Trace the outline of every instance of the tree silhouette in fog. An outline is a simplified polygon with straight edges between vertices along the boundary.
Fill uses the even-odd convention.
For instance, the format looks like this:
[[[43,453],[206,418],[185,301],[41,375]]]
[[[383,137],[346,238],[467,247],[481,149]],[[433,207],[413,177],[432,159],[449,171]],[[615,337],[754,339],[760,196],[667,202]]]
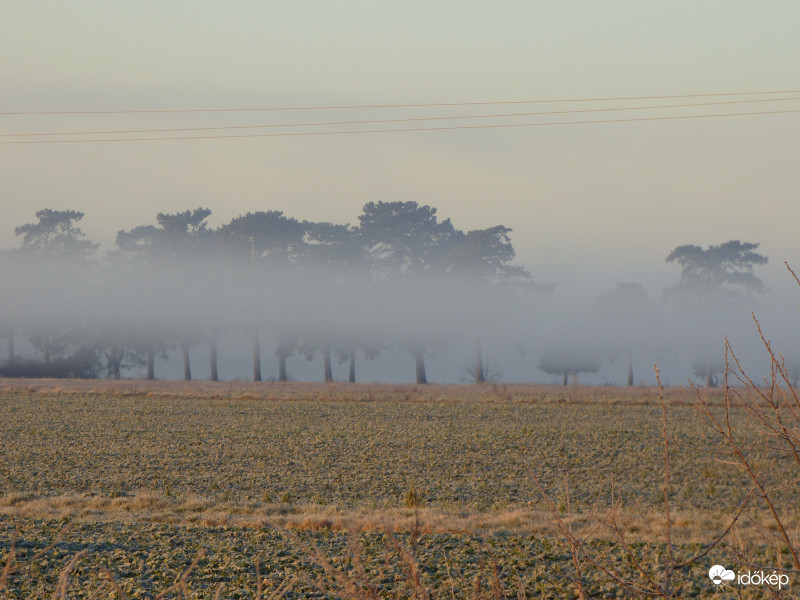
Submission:
[[[445,275],[450,285],[467,287],[462,293],[474,293],[474,289],[480,289],[483,294],[493,294],[498,301],[509,300],[520,291],[548,292],[550,287],[533,283],[530,273],[523,267],[510,264],[516,255],[510,240],[511,228],[500,225],[465,233],[456,231],[447,253],[435,262],[435,267]],[[478,310],[465,325],[465,333],[473,338],[475,346],[473,362],[465,370],[478,384],[499,378],[499,369],[492,367],[484,360],[482,340],[487,315]]]
[[[285,216],[283,211],[271,210],[265,211],[249,212],[218,228],[216,233],[219,245],[227,260],[237,261],[241,264],[249,263],[253,279],[270,278],[289,286],[290,277],[305,254],[305,243],[306,225],[293,218]],[[261,353],[258,300],[251,291],[252,306],[249,312],[249,327],[251,331],[253,352],[253,380],[261,381]],[[278,332],[279,342],[275,353],[278,360],[278,381],[287,381],[286,361],[295,351],[294,334],[284,327]]]
[[[714,386],[718,381],[717,374],[723,371],[724,365],[714,357],[719,355],[722,344],[722,323],[731,318],[733,312],[741,310],[756,295],[764,292],[763,281],[754,274],[754,267],[768,263],[768,258],[755,252],[760,244],[732,240],[717,246],[712,245],[705,249],[695,245],[685,245],[677,247],[665,258],[666,262],[677,263],[681,269],[680,281],[665,291],[665,298],[678,305],[689,320],[690,335],[694,336],[692,367],[696,375],[704,375],[708,387]],[[715,347],[714,339],[719,341],[719,348]]]
[[[80,372],[121,378],[126,370],[146,365],[148,379],[155,378],[155,358],[180,348],[186,380],[192,377],[190,352],[196,345],[210,346],[210,378],[218,379],[217,342],[226,332],[247,331],[253,335],[253,379],[261,379],[260,330],[277,337],[278,379],[287,380],[286,359],[298,352],[310,357],[322,355],[324,380],[333,380],[333,358],[349,363],[348,380],[355,381],[357,351],[372,359],[391,346],[412,354],[418,383],[427,382],[425,356],[452,346],[466,335],[480,343],[479,334],[488,329],[479,323],[497,313],[509,317],[510,298],[531,281],[528,271],[511,263],[514,257],[509,228],[500,225],[468,232],[458,231],[448,219],[440,220],[435,208],[415,202],[370,202],[365,205],[356,225],[298,220],[276,210],[247,213],[214,230],[207,224],[211,211],[203,207],[172,213],[158,213],[153,224],[141,224],[117,232],[114,249],[100,261],[90,260],[97,248],[77,227],[83,213],[45,209],[36,213],[38,221],[15,228],[23,243],[17,250],[0,254],[0,269],[21,285],[0,295],[5,307],[0,326],[8,339],[10,360],[15,358],[13,330],[25,332],[30,341],[40,347],[45,360],[83,350],[82,356],[91,358],[92,368]],[[476,364],[483,364],[479,350]]]
[[[90,267],[90,260],[100,245],[87,240],[77,224],[84,217],[84,213],[73,210],[62,210],[42,209],[35,213],[38,222],[24,224],[15,228],[15,236],[23,236],[19,252],[32,257],[43,291],[52,285],[63,293],[75,292],[74,286],[78,278]],[[44,363],[49,363],[53,356],[58,356],[69,350],[68,338],[74,336],[74,322],[70,323],[57,316],[58,307],[45,302],[44,318],[33,320],[28,326],[33,344],[42,351]],[[66,278],[71,279],[69,287]],[[50,295],[43,293],[44,299]]]
[[[430,269],[437,261],[451,250],[462,234],[455,229],[449,219],[439,222],[437,215],[437,209],[427,205],[420,205],[415,201],[397,202],[370,202],[364,205],[362,213],[359,217],[358,235],[364,252],[370,263],[375,274],[381,276],[393,276],[411,274]]]
[[[312,222],[304,221],[305,241],[302,265],[304,272],[308,273],[310,292],[331,299],[318,308],[322,322],[318,326],[302,335],[299,350],[310,359],[315,352],[321,353],[323,360],[323,378],[325,382],[333,382],[332,357],[337,356],[340,362],[349,361],[349,382],[355,382],[356,350],[362,350],[367,357],[375,357],[369,352],[370,344],[376,344],[366,332],[360,333],[354,330],[352,323],[343,322],[334,307],[348,304],[349,291],[357,286],[363,288],[369,280],[370,275],[366,258],[359,244],[356,230],[348,224],[341,225],[328,222]]]
[[[197,269],[203,261],[211,263],[214,235],[207,222],[211,209],[199,208],[175,213],[158,213],[156,219],[157,225],[139,225],[128,231],[118,231],[116,238],[116,250],[109,255],[109,263],[119,269],[126,269],[125,279],[137,281],[143,288],[167,297],[184,298],[179,289],[190,279],[197,276]],[[149,333],[142,332],[140,325],[136,334],[128,337],[131,341],[145,346],[129,348],[129,352],[142,352],[146,355],[147,379],[155,379],[155,357],[175,345],[181,348],[184,362],[184,379],[191,379],[190,347],[202,343],[209,343],[212,348],[211,374],[216,373],[215,352],[216,338],[214,324],[209,322],[211,315],[199,320],[197,312],[184,310],[175,312],[175,317],[166,321],[151,322],[144,327]],[[137,321],[147,322],[153,318],[151,310],[145,310]],[[153,296],[143,299],[144,303],[152,306],[157,300]]]
[[[96,252],[99,245],[85,239],[85,234],[76,224],[84,218],[84,213],[72,210],[59,211],[50,209],[42,209],[35,213],[37,222],[17,226],[14,231],[16,236],[22,236],[20,252],[30,254],[42,259],[63,261],[67,261],[84,266],[89,258]]]
[[[660,333],[658,326],[659,315],[656,306],[649,300],[642,284],[632,283],[619,283],[614,290],[600,297],[591,310],[592,318],[596,322],[595,330],[604,352],[610,361],[614,361],[623,355],[627,360],[627,385],[631,387],[634,383],[633,360],[634,355],[647,354],[652,355],[658,351]]]
[[[730,299],[731,295],[762,293],[764,289],[762,280],[753,273],[754,266],[768,263],[768,258],[755,252],[760,244],[732,240],[717,246],[710,246],[705,250],[695,245],[685,245],[677,247],[667,256],[666,262],[673,262],[681,266],[680,282],[668,289],[668,294],[687,296],[693,299],[718,301],[722,298]]]
[[[304,253],[306,225],[293,218],[285,216],[282,210],[249,212],[233,219],[228,223],[218,228],[216,233],[223,252],[230,257],[241,259],[250,259],[254,256],[259,263],[288,264],[298,262]]]
[[[364,205],[357,232],[363,253],[369,263],[373,276],[379,280],[404,281],[409,289],[424,290],[426,286],[425,277],[430,275],[433,268],[452,249],[464,234],[455,229],[449,219],[439,221],[436,208],[411,201],[397,202],[370,202]],[[445,340],[413,331],[397,344],[414,357],[416,381],[421,384],[427,383],[425,353],[443,344]]]
[[[538,368],[546,373],[563,376],[563,385],[567,385],[569,375],[575,376],[576,383],[579,373],[593,373],[598,371],[602,364],[602,352],[593,337],[580,330],[571,332],[564,331],[551,338],[544,346],[543,353]]]

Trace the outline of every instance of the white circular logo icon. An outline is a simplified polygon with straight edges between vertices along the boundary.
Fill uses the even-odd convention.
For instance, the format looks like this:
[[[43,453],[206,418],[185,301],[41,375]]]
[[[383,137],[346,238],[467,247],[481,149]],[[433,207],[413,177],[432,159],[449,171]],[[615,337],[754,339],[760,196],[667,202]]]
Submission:
[[[721,565],[713,565],[709,571],[709,577],[715,585],[719,585],[725,582],[735,580],[735,573],[731,570],[727,569]]]

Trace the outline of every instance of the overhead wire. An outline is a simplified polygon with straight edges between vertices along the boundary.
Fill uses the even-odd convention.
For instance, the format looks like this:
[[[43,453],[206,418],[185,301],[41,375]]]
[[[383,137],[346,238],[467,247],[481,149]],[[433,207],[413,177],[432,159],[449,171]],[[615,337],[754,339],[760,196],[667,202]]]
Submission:
[[[634,122],[721,118],[800,113],[800,109],[690,115],[681,115],[574,121],[490,124],[431,127],[371,129],[327,131],[285,132],[275,133],[231,134],[212,136],[175,136],[91,139],[53,140],[24,140],[0,141],[0,145],[25,144],[67,144],[151,141],[229,139],[243,138],[292,137],[317,136],[352,135],[387,133],[460,130],[537,127],[601,124]]]
[[[643,105],[628,107],[614,107],[527,112],[416,117],[385,119],[309,122],[305,123],[277,123],[267,124],[169,128],[97,130],[76,131],[9,133],[0,134],[0,137],[43,137],[66,136],[166,133],[235,130],[335,126],[414,122],[505,118],[590,113],[688,108],[742,104],[795,101],[800,100],[800,96],[793,97],[767,98],[677,104]],[[173,139],[189,139],[177,137]]]
[[[166,109],[78,110],[34,111],[0,111],[0,115],[5,116],[81,115],[155,114],[160,113],[197,113],[242,112],[295,111],[376,109],[393,108],[418,108],[441,107],[478,106],[547,103],[608,102],[617,101],[634,101],[716,97],[792,94],[800,93],[800,90],[779,90],[775,91],[726,92],[718,93],[669,95],[578,98],[510,100],[479,102],[416,103],[347,105],[311,106],[257,107]]]

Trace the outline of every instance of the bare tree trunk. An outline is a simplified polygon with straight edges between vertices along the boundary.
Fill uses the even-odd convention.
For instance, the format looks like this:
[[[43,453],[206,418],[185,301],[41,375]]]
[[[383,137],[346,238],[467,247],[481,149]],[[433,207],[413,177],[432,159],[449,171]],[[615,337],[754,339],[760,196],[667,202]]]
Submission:
[[[155,351],[153,347],[149,347],[147,350],[147,379],[151,381],[155,379],[155,370],[154,366],[155,360]]]
[[[293,344],[286,344],[286,338],[283,333],[279,332],[278,344],[275,353],[278,358],[278,380],[285,383],[288,379],[286,365],[287,356],[294,352],[286,352],[289,348],[293,347]]]
[[[218,367],[217,352],[217,339],[215,338],[210,341],[210,375],[211,381],[219,381]]]
[[[191,373],[190,361],[189,348],[188,344],[182,342],[181,346],[183,355],[184,369],[184,381],[191,381],[192,378]]]
[[[567,386],[568,384],[568,373],[565,371],[563,375],[563,386]]]
[[[323,351],[324,375],[324,379],[327,384],[333,382],[333,379],[331,363],[331,356],[330,347],[327,345]]]
[[[356,382],[356,352],[353,348],[350,353],[349,360],[349,376],[348,380],[351,384]]]
[[[125,356],[125,349],[121,347],[111,347],[105,354],[108,366],[109,374],[115,380],[119,380],[121,377],[121,366]]]
[[[261,359],[260,342],[258,329],[256,326],[253,330],[253,380],[257,382],[262,381],[261,364]]]
[[[476,337],[476,343],[474,365],[474,371],[475,383],[478,384],[485,383],[485,374],[482,356],[481,342],[480,337]]]
[[[416,374],[416,378],[417,384],[427,384],[427,380],[424,359],[424,350],[415,350],[413,353],[415,360]]]
[[[287,382],[286,358],[283,354],[278,356],[279,364],[279,374],[278,378],[280,382]]]
[[[8,345],[8,360],[12,362],[15,358],[14,335],[14,329],[7,329]]]
[[[632,360],[632,356],[629,355],[628,360],[628,371],[627,384],[629,387],[634,385],[634,378]]]

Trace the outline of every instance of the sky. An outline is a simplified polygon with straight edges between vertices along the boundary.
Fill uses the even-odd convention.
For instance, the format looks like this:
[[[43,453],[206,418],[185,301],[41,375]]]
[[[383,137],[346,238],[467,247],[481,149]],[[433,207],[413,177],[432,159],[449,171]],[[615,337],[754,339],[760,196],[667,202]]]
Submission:
[[[344,135],[64,144],[0,144],[0,249],[17,245],[13,227],[31,221],[38,208],[81,210],[85,234],[110,250],[117,230],[155,222],[155,214],[204,206],[212,209],[211,225],[220,225],[247,211],[278,209],[299,219],[356,223],[362,206],[369,201],[413,200],[438,207],[440,216],[465,230],[501,224],[511,227],[519,264],[566,294],[592,288],[598,295],[622,281],[643,282],[653,295],[678,279],[678,269],[663,260],[674,247],[684,244],[711,245],[734,239],[758,242],[770,261],[761,274],[774,287],[786,281],[783,260],[800,266],[796,234],[798,219],[800,112],[739,117]],[[403,2],[306,1],[32,2],[4,0],[0,34],[0,112],[145,110],[259,107],[306,107],[668,96],[800,90],[800,4],[794,1],[546,2],[407,1]],[[0,115],[0,142],[53,139],[8,137],[13,133],[175,128],[487,114],[766,98],[760,95],[676,100],[277,112],[56,115]],[[493,123],[522,123],[800,109],[800,100],[624,113],[595,113],[504,119]],[[800,97],[789,92],[768,98]]]

